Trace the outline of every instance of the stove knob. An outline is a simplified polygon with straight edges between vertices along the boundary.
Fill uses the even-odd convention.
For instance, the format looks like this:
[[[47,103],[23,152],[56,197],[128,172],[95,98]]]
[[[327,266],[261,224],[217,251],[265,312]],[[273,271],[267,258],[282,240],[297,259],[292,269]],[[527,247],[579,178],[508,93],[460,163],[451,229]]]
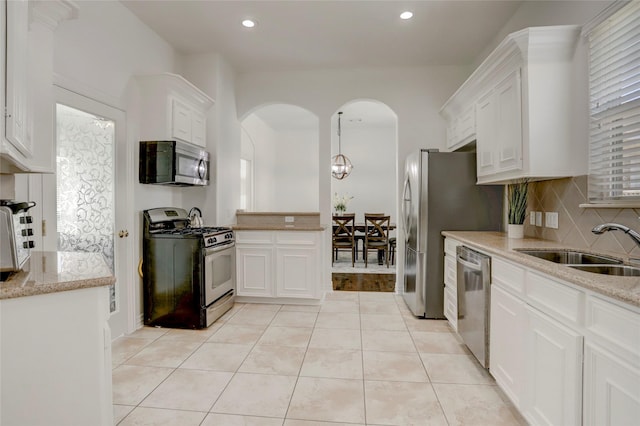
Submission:
[[[26,249],[30,249],[35,247],[35,245],[34,241],[27,241],[23,242],[23,248]]]
[[[213,238],[208,238],[207,241],[208,244],[213,244],[214,240]]]
[[[20,223],[23,224],[31,224],[33,221],[32,216],[21,216],[20,219]]]
[[[33,229],[29,228],[27,229],[25,229],[21,230],[21,235],[24,236],[33,236]]]

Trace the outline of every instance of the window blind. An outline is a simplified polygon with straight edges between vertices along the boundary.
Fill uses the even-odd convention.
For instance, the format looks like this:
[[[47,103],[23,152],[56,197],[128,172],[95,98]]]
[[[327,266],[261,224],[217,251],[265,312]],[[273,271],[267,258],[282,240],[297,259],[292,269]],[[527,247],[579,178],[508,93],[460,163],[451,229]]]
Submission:
[[[589,46],[590,131],[588,195],[590,203],[605,203],[609,204],[624,203],[640,200],[640,2],[632,1],[598,25],[588,34]]]

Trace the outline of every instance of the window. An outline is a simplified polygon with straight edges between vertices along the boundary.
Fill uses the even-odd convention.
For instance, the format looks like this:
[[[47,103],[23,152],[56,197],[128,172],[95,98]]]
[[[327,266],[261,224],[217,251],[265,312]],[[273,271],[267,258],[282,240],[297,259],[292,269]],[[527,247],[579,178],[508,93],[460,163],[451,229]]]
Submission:
[[[589,52],[590,145],[589,164],[589,186],[588,195],[590,203],[623,204],[640,204],[640,2],[630,2],[594,27],[588,34]]]

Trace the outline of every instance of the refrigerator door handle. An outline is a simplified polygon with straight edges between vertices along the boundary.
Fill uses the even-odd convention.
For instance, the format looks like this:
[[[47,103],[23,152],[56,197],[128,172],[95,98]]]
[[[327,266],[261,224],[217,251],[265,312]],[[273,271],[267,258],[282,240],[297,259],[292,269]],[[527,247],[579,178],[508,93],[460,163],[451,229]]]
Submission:
[[[411,187],[409,177],[407,176],[404,183],[403,194],[402,213],[403,223],[404,227],[405,241],[408,241],[409,237],[410,230],[411,224],[411,214],[410,210],[411,202]]]

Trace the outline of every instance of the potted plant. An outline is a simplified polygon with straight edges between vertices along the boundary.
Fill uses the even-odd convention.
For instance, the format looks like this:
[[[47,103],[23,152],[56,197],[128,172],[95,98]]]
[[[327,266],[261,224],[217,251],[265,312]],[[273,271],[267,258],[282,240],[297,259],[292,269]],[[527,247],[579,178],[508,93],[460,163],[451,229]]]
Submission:
[[[334,192],[333,204],[335,212],[339,214],[342,214],[346,212],[348,201],[352,199],[353,197],[342,196],[338,196],[338,194]]]
[[[507,185],[508,211],[508,226],[507,233],[509,238],[523,238],[524,232],[524,223],[526,215],[528,192],[529,180],[524,179],[517,182]]]

